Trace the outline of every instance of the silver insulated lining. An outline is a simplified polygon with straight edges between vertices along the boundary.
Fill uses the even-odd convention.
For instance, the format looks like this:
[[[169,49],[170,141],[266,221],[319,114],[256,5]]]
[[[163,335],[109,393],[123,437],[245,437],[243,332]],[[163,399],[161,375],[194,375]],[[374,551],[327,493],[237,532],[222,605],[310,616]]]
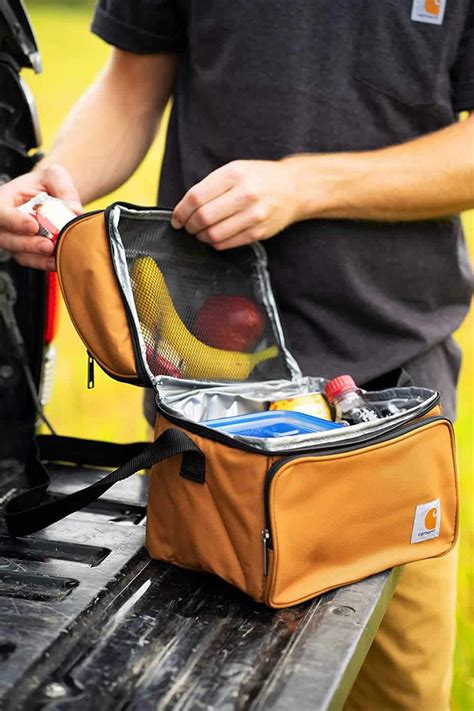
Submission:
[[[298,383],[277,381],[241,386],[200,386],[164,378],[160,384],[159,395],[156,400],[160,410],[176,418],[198,423],[207,420],[249,414],[266,410],[270,402],[312,392],[322,392],[327,381],[321,378],[300,378]],[[401,413],[370,422],[318,433],[287,437],[267,438],[259,438],[227,434],[229,438],[244,442],[258,450],[277,452],[313,447],[322,447],[327,444],[341,443],[341,446],[368,436],[378,436],[414,419],[437,402],[438,393],[422,388],[411,387],[364,393],[366,400],[376,406],[389,401],[396,401]],[[412,406],[403,411],[403,401]]]

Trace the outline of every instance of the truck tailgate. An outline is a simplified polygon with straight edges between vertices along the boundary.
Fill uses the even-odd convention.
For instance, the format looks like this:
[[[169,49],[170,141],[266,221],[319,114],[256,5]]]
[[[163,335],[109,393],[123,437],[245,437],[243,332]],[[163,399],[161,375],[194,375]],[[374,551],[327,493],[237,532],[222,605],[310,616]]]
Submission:
[[[293,704],[298,710],[340,708],[364,658],[396,585],[398,571],[383,573],[294,608],[276,611],[265,608],[213,576],[191,572],[149,559],[143,547],[147,475],[137,475],[120,484],[93,505],[32,536],[21,539],[9,538],[3,525],[0,531],[0,708],[5,709],[141,709],[287,709]],[[67,493],[92,481],[98,471],[73,467],[51,467],[53,492]]]

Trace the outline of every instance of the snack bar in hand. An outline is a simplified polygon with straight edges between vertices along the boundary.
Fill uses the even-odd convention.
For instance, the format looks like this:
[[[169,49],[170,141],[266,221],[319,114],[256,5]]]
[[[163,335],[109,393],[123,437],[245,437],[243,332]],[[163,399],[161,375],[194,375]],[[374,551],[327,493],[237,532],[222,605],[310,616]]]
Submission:
[[[61,229],[69,222],[76,217],[75,213],[60,199],[52,197],[45,192],[41,192],[27,202],[19,206],[17,209],[34,217],[38,222],[40,226],[38,234],[53,240],[55,242]]]

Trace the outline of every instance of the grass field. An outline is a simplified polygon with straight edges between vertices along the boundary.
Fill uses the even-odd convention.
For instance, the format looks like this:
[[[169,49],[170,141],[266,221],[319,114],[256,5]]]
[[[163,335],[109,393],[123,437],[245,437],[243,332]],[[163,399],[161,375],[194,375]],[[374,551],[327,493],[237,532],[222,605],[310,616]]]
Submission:
[[[76,98],[94,77],[108,54],[109,48],[88,33],[89,16],[86,10],[65,3],[47,4],[28,3],[43,57],[44,73],[40,77],[24,74],[36,97],[44,136],[44,145],[47,150],[62,119]],[[60,433],[128,441],[146,436],[146,426],[141,413],[141,390],[110,380],[100,372],[96,374],[96,388],[90,392],[86,388],[86,357],[84,349],[69,321],[67,314],[63,312],[57,341],[58,365],[56,385],[48,413]],[[458,642],[456,651],[453,708],[464,711],[474,710],[474,494],[473,477],[474,465],[473,438],[474,432],[471,403],[474,384],[474,319],[472,312],[457,335],[465,355],[460,387],[459,419],[457,426],[460,466],[462,478],[462,496],[459,587],[458,602]],[[104,199],[99,203],[104,206],[115,198],[143,204],[154,204],[156,192],[158,168],[163,148],[163,136],[160,135],[143,164],[134,177],[113,196]],[[474,214],[464,216],[473,254],[474,250]]]

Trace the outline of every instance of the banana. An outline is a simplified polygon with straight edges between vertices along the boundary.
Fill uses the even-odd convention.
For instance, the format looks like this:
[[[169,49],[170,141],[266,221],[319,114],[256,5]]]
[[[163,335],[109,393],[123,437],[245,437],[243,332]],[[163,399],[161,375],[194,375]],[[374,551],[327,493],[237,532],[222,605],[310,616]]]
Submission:
[[[165,341],[179,356],[182,361],[181,366],[183,377],[198,380],[214,380],[245,381],[257,364],[277,357],[279,353],[278,346],[272,346],[260,352],[252,354],[223,350],[208,346],[191,334],[176,312],[162,273],[154,260],[150,257],[136,257],[131,268],[131,272],[136,310],[142,327],[150,332],[154,333],[156,338]]]

